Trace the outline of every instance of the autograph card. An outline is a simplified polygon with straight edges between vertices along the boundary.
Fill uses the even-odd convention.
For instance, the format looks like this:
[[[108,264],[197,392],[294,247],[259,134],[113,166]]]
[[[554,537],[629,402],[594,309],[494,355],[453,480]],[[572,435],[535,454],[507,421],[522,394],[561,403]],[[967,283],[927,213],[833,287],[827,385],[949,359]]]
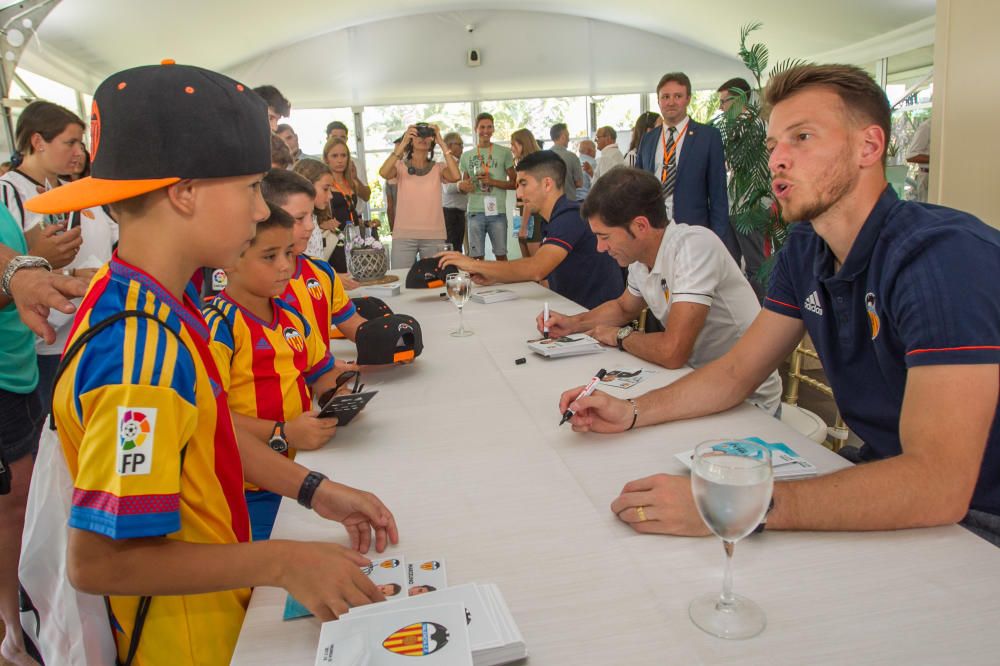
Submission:
[[[447,588],[447,580],[445,564],[444,560],[436,559],[428,559],[407,564],[407,587],[408,595],[413,596]]]

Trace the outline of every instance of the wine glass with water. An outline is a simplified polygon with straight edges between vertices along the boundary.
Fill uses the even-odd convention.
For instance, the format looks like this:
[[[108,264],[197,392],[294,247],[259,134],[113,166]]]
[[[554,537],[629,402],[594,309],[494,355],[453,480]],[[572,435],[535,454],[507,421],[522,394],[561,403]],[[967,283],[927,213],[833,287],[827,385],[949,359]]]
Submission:
[[[465,337],[473,334],[472,330],[464,329],[463,307],[469,299],[471,294],[472,283],[471,274],[461,271],[447,275],[446,280],[446,285],[448,296],[458,309],[460,316],[460,325],[458,329],[449,333],[454,337]]]
[[[765,614],[756,603],[745,597],[733,594],[732,560],[735,543],[754,531],[766,514],[771,500],[773,483],[770,449],[752,441],[723,439],[703,442],[696,447],[692,463],[692,492],[700,515],[711,531],[723,540],[726,560],[722,593],[704,595],[691,602],[688,613],[698,627],[715,636],[734,639],[753,637],[761,632],[766,624]]]

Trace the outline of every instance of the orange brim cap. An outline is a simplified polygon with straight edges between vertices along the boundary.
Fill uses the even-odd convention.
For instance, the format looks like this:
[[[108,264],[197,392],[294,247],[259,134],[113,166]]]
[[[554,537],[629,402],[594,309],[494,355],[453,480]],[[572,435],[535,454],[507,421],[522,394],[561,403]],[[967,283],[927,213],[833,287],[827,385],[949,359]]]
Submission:
[[[43,214],[65,213],[121,201],[167,187],[180,181],[179,177],[137,180],[114,180],[89,177],[62,185],[30,199],[25,204],[25,208],[33,212]]]

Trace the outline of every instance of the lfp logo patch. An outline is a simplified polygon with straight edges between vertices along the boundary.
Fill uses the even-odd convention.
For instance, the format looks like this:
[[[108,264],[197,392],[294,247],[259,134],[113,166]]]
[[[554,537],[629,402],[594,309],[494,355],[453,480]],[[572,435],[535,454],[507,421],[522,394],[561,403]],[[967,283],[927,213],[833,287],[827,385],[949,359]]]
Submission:
[[[220,268],[213,270],[211,277],[211,289],[216,292],[224,290],[228,284],[228,277],[224,270]]]
[[[314,300],[323,300],[324,295],[322,287],[319,281],[315,278],[309,278],[306,282],[306,286],[309,293]]]
[[[153,408],[133,408],[118,406],[118,435],[116,465],[116,470],[121,476],[150,474],[152,466],[157,409]]]

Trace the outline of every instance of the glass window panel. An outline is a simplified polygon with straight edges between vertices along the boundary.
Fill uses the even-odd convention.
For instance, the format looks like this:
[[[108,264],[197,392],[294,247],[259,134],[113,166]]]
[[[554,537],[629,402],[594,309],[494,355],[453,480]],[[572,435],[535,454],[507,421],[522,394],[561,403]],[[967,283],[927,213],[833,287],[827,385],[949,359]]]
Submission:
[[[73,88],[20,68],[15,71],[31,89],[38,98],[58,104],[78,114],[76,91]]]
[[[380,150],[391,150],[394,140],[400,137],[409,125],[419,122],[427,122],[438,126],[443,135],[451,131],[459,131],[467,143],[472,134],[470,104],[465,102],[441,103],[365,107],[363,113],[363,122],[365,130],[365,146],[367,151]]]
[[[353,134],[354,123],[352,110],[348,107],[311,109],[297,109],[293,107],[290,117],[280,122],[290,124],[298,137],[300,149],[307,155],[319,156],[326,141],[326,128],[329,123],[335,120],[342,122],[349,128],[349,133]],[[352,142],[350,146],[353,152],[354,145]]]
[[[593,131],[596,135],[596,129],[603,126],[611,126],[619,132],[631,130],[640,112],[640,94],[599,96],[595,96],[591,98],[595,106],[596,116],[596,126]]]
[[[583,138],[587,135],[588,101],[587,96],[573,97],[534,98],[484,101],[480,104],[482,111],[491,113],[494,117],[495,131],[494,140],[501,143],[507,143],[512,132],[521,128],[528,128],[543,147],[550,143],[550,127],[559,122],[566,122],[571,138]]]

